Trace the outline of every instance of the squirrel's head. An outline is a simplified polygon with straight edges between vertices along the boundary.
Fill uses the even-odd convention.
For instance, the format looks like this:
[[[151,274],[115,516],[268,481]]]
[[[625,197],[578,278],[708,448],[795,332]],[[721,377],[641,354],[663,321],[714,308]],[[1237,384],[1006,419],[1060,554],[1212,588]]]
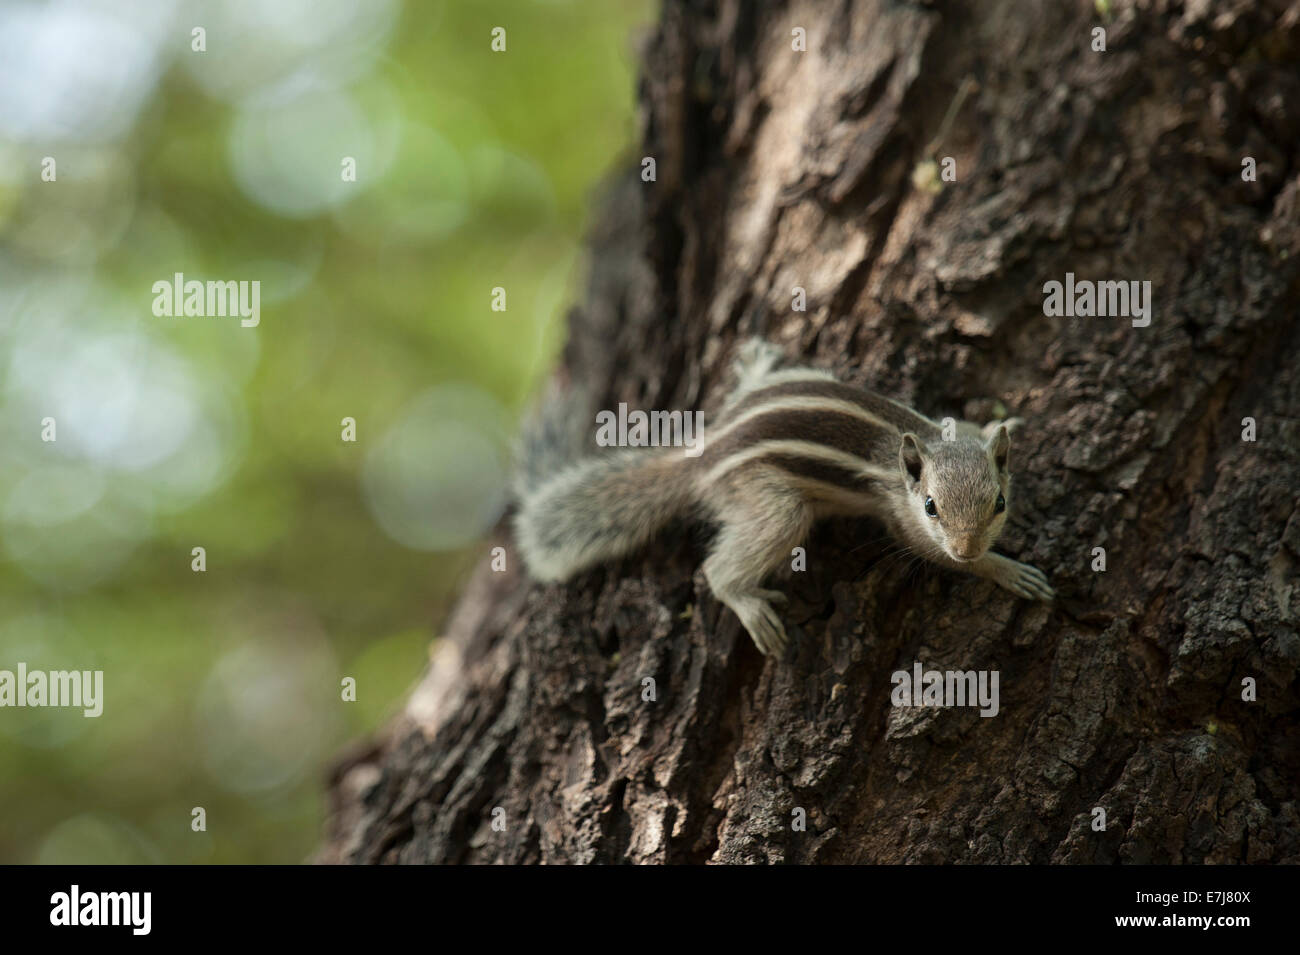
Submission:
[[[970,561],[982,556],[999,536],[1005,520],[1010,481],[1007,466],[1010,437],[1005,426],[999,426],[986,442],[966,436],[928,446],[915,433],[902,434],[899,461],[914,523],[922,529],[947,556],[956,561]]]

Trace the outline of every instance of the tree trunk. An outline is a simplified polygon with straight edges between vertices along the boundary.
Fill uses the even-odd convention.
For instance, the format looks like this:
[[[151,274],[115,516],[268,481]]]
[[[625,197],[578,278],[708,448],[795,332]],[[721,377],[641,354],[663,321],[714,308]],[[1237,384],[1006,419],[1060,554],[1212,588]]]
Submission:
[[[1030,604],[975,578],[900,562],[871,520],[831,520],[815,529],[783,614],[793,645],[781,660],[760,657],[735,617],[710,596],[699,569],[708,534],[679,526],[644,553],[558,586],[529,583],[503,524],[510,571],[475,573],[409,706],[374,746],[341,762],[332,784],[333,811],[322,862],[1300,862],[1298,689],[1300,578],[1300,214],[1300,2],[1169,0],[749,3],[668,1],[643,54],[643,155],[656,159],[656,182],[642,182],[640,158],[603,200],[585,301],[573,311],[561,375],[588,385],[599,408],[716,408],[738,342],[754,335],[935,417],[1024,416],[1011,448],[1017,495],[998,550],[1043,568],[1059,593],[1054,605]],[[925,669],[999,671],[1000,712],[892,706],[892,673]],[[1044,283],[1076,279],[1151,282],[1152,318],[1045,316]],[[943,181],[944,156],[955,160],[956,181]]]

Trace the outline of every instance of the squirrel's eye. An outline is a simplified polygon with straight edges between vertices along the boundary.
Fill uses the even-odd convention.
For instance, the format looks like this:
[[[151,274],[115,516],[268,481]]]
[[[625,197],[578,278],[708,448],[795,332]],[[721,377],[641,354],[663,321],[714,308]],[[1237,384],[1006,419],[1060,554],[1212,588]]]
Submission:
[[[995,513],[1000,513],[1004,512],[1006,508],[1006,504],[1004,496],[1000,493],[997,498],[995,504]]]
[[[924,503],[924,506],[926,514],[931,517],[937,517],[937,509],[932,497],[927,496]]]

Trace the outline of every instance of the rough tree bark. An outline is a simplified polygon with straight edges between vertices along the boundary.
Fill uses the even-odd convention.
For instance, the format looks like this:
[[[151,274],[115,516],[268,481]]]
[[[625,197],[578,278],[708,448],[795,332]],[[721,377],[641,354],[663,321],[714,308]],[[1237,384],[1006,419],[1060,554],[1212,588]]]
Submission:
[[[604,200],[585,301],[572,312],[561,374],[588,384],[601,407],[712,408],[738,340],[760,333],[801,357],[937,415],[987,419],[998,402],[1029,423],[1013,440],[1014,514],[999,549],[1044,568],[1060,593],[1052,607],[1023,602],[978,579],[902,565],[869,520],[820,525],[784,613],[794,646],[779,662],[762,658],[698,572],[706,536],[677,528],[649,552],[559,586],[532,585],[518,573],[476,572],[408,709],[374,745],[339,764],[324,862],[1300,862],[1298,706],[1300,487],[1300,3],[1280,0],[1112,0],[1107,4],[1029,0],[666,3],[643,52],[644,155],[657,158],[657,182],[641,182],[638,162]],[[1000,670],[1001,713],[989,720],[968,709],[893,709],[890,674],[919,660],[929,668]],[[1147,329],[1121,318],[1045,318],[1042,285],[1071,271],[1082,279],[1150,280],[1155,308]],[[953,156],[958,181],[933,183],[919,164]],[[657,681],[658,702],[642,702],[642,678]],[[807,810],[807,832],[791,831],[793,808]],[[807,289],[807,311],[791,309],[794,286]],[[1106,53],[1090,49],[1096,26],[1106,27]],[[1243,157],[1256,160],[1257,181],[1242,181]],[[1242,701],[1244,677],[1256,680],[1258,701]],[[1258,441],[1242,440],[1245,417],[1257,421]],[[1106,572],[1093,571],[1093,548],[1105,547]],[[792,50],[795,27],[806,30],[807,52]],[[504,808],[505,832],[492,830],[493,808]],[[1094,807],[1106,810],[1105,831],[1092,829]]]

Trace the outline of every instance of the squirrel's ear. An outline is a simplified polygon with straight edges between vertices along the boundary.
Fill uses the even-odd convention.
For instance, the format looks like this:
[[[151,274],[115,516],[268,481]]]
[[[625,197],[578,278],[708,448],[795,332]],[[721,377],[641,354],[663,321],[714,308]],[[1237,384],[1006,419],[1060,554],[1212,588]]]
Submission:
[[[899,461],[906,485],[909,490],[914,489],[920,479],[924,463],[928,455],[928,450],[922,440],[911,432],[902,434]]]
[[[989,451],[999,474],[1005,474],[1007,470],[1009,447],[1009,438],[1008,431],[1005,425],[1000,425],[986,443],[986,447]]]

